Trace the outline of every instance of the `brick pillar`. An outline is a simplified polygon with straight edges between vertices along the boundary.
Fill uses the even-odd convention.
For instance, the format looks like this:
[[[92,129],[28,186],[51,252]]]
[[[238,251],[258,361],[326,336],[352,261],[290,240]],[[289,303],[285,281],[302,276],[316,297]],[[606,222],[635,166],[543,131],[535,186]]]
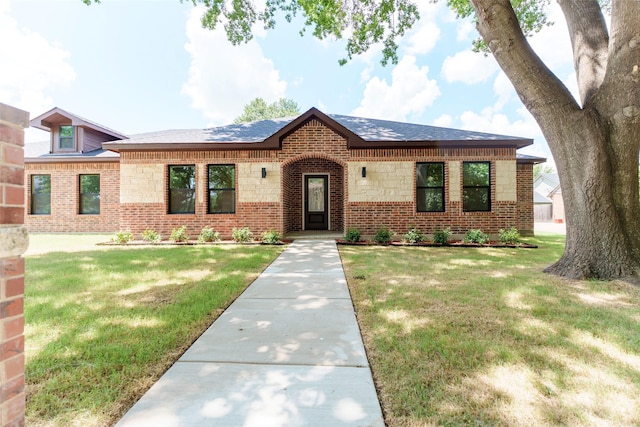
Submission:
[[[25,424],[24,329],[23,304],[24,300],[24,260],[21,255],[26,251],[28,244],[28,237],[24,222],[25,211],[24,188],[24,128],[28,126],[29,118],[28,113],[0,103],[0,385],[0,427],[21,426]]]

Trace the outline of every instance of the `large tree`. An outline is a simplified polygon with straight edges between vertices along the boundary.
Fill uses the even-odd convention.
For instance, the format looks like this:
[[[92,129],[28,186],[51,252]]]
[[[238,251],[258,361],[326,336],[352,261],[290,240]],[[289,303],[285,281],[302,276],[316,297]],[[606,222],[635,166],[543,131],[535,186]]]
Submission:
[[[300,114],[300,109],[297,103],[290,99],[282,98],[268,105],[262,98],[256,98],[244,106],[243,114],[234,119],[234,123],[244,123],[253,121],[295,116]]]
[[[528,36],[548,24],[545,9],[550,0],[444,0],[460,17],[474,20],[481,37],[475,47],[489,50],[512,83],[523,103],[537,121],[551,149],[559,174],[566,211],[567,238],[564,255],[546,271],[572,278],[640,278],[640,207],[638,191],[638,162],[640,141],[640,0],[558,0],[565,17],[572,44],[572,52],[579,90],[579,99],[575,99],[567,88],[541,60],[527,41]],[[346,48],[348,58],[363,52],[375,44],[383,45],[383,63],[396,60],[397,41],[420,18],[415,2],[408,0],[268,0],[261,2],[250,0],[191,0],[195,4],[204,4],[203,26],[210,28],[223,24],[232,44],[250,40],[254,24],[260,20],[266,28],[273,28],[279,16],[291,22],[293,16],[301,15],[316,37],[340,37],[349,33]],[[611,14],[610,28],[606,24],[603,7]]]

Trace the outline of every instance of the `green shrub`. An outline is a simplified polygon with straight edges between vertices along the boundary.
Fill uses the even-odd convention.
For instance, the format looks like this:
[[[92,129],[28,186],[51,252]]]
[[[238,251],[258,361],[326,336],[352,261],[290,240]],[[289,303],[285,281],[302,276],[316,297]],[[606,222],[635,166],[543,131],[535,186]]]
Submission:
[[[472,243],[483,244],[488,242],[489,238],[487,234],[478,229],[472,229],[468,230],[463,239],[463,243]]]
[[[432,241],[436,244],[440,244],[444,245],[448,244],[449,239],[451,235],[451,232],[449,228],[445,228],[447,229],[436,229],[434,232]]]
[[[416,228],[414,227],[405,234],[404,233],[403,238],[405,242],[413,244],[423,242],[425,239],[427,237]]]
[[[376,233],[373,240],[377,243],[380,244],[387,244],[391,242],[392,238],[395,233],[387,228],[385,227],[381,227]]]
[[[262,243],[269,244],[277,244],[281,243],[281,237],[280,235],[277,231],[271,230],[262,233],[261,237]]]
[[[117,231],[111,239],[111,241],[120,244],[125,244],[133,240],[135,238],[134,237],[133,233],[129,230],[119,230],[121,231]]]
[[[215,231],[212,227],[206,226],[204,227],[203,227],[200,234],[198,238],[198,242],[202,243],[207,242],[215,242],[220,241],[220,237],[219,232]]]
[[[159,233],[154,230],[150,229],[146,229],[141,235],[143,241],[150,243],[157,243],[161,241],[161,237]]]
[[[521,237],[519,232],[516,227],[512,227],[506,230],[502,229],[499,230],[499,241],[504,244],[516,244],[516,245],[521,243]]]
[[[176,242],[187,242],[189,239],[188,235],[186,231],[186,225],[185,227],[184,225],[177,228],[172,229],[170,237],[170,240]]]
[[[361,237],[361,231],[356,228],[349,228],[346,230],[345,239],[346,241],[351,243],[355,243],[360,241]]]
[[[253,234],[250,229],[249,227],[244,227],[237,229],[238,228],[233,228],[232,233],[232,237],[234,241],[240,243],[244,243],[249,242],[253,240]]]

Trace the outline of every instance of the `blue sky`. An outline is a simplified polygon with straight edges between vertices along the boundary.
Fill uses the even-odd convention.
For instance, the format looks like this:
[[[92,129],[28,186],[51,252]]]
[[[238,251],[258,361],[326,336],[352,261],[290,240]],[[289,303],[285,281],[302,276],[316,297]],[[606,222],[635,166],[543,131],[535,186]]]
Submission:
[[[200,128],[228,124],[241,113],[244,105],[259,96],[270,102],[282,97],[294,99],[303,111],[314,106],[325,112],[394,120],[535,138],[535,144],[522,152],[546,157],[550,154],[538,127],[521,103],[510,84],[492,57],[471,52],[471,42],[478,34],[469,22],[457,20],[444,4],[419,1],[422,18],[401,41],[398,65],[381,66],[379,49],[374,49],[341,67],[337,61],[345,56],[344,40],[318,40],[309,35],[300,38],[301,23],[279,21],[276,29],[268,32],[257,30],[255,39],[246,45],[232,46],[221,29],[212,31],[200,28],[201,10],[178,0],[107,0],[89,7],[78,0],[0,0],[0,59],[0,101],[27,110],[34,117],[57,106],[127,134],[175,128]],[[532,40],[533,47],[572,91],[575,87],[570,46],[563,19],[556,6],[552,4],[551,15],[556,25],[543,31]],[[32,130],[27,133],[27,141],[46,138],[42,132]]]

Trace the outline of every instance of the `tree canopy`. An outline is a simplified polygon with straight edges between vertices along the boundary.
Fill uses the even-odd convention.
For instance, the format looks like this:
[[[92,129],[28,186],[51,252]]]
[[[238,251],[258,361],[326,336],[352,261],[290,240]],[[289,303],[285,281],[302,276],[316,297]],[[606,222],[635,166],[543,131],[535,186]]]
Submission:
[[[300,109],[297,103],[290,99],[282,98],[275,102],[268,104],[261,98],[256,98],[246,105],[245,105],[243,113],[234,120],[235,124],[269,119],[295,116],[300,114]]]

